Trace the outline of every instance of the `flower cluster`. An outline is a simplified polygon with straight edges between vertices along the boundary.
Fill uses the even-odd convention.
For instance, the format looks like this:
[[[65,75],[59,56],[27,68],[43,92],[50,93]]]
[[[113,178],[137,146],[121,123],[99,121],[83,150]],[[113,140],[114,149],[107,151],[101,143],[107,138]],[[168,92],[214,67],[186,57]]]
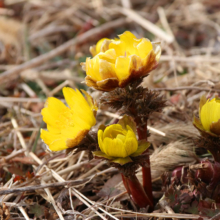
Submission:
[[[139,97],[129,101],[128,110],[130,116],[124,115],[122,119],[116,124],[112,124],[108,126],[101,125],[94,139],[94,132],[89,131],[96,123],[96,116],[97,107],[90,95],[84,91],[74,90],[70,88],[63,88],[63,93],[68,106],[56,98],[50,97],[46,102],[45,107],[42,111],[43,119],[47,126],[47,130],[41,130],[41,137],[50,150],[55,151],[63,150],[69,148],[77,149],[76,152],[83,150],[88,146],[89,155],[91,156],[108,160],[110,164],[120,169],[122,173],[122,177],[125,187],[135,203],[140,207],[153,207],[152,187],[149,156],[147,150],[150,144],[147,140],[147,123],[146,112],[138,114],[137,108],[144,106],[148,99],[143,92],[144,88],[137,90],[143,77],[147,76],[149,72],[157,67],[161,52],[160,43],[153,43],[145,38],[138,39],[130,32],[127,31],[118,37],[120,39],[102,39],[94,46],[90,48],[93,58],[87,58],[85,63],[81,65],[86,72],[85,83],[88,86],[101,91],[107,91],[112,98],[114,96],[112,90],[120,89],[125,91],[125,96],[121,96],[122,99],[128,100],[128,93],[131,93],[132,97]],[[135,174],[136,169],[141,164],[143,171],[143,187],[139,182]],[[158,102],[152,101],[153,97],[148,95],[153,104],[155,112],[158,107]],[[129,92],[128,85],[132,85]],[[132,94],[137,93],[136,96]]]
[[[96,45],[91,47],[90,51],[94,58],[87,58],[85,63],[81,64],[86,71],[85,83],[93,88],[104,91],[110,91],[118,87],[124,87],[131,82],[147,75],[152,70],[157,67],[161,51],[160,44],[152,43],[146,38],[137,39],[131,32],[127,31],[120,35],[118,39],[109,39],[105,38],[100,40]],[[45,107],[42,111],[43,120],[47,125],[47,130],[41,129],[41,137],[50,150],[57,151],[75,147],[79,144],[88,133],[92,126],[96,124],[95,114],[97,108],[89,94],[82,90],[82,92],[65,87],[63,90],[64,97],[69,107],[59,100],[52,97],[48,98],[46,102]],[[101,151],[93,153],[97,158],[101,156],[111,161],[122,165],[132,161],[131,158],[142,154],[148,147],[150,143],[138,143],[136,135],[136,128],[131,128],[128,124],[123,127],[119,124],[107,126],[104,130],[100,129],[98,132],[98,143]]]

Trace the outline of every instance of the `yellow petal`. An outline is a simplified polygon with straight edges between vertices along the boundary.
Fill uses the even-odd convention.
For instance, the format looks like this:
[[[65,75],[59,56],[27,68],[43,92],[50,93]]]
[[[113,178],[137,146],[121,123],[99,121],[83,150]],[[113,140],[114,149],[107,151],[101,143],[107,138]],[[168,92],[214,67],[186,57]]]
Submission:
[[[134,135],[133,131],[128,131],[127,136],[126,134],[125,147],[126,151],[128,156],[135,152],[138,148],[138,143],[137,139]]]
[[[127,131],[128,131],[126,135],[126,137],[129,137],[137,139],[136,134],[136,132],[128,125],[126,125]]]
[[[115,137],[121,140],[123,142],[125,142],[126,136],[121,134],[119,134]]]
[[[50,150],[54,151],[58,151],[62,150],[67,149],[66,142],[65,144],[65,139],[60,136],[55,135],[49,132],[42,129],[41,130],[41,138],[45,143],[46,144],[47,144]]]
[[[115,71],[115,64],[113,64],[105,60],[100,59],[99,64],[100,67],[99,72],[100,75],[103,80],[110,78],[117,78]]]
[[[136,47],[139,42],[140,41],[136,39],[135,35],[128,31],[124,32],[123,34],[119,35],[120,40],[124,50],[128,56],[132,54],[137,54],[137,49]]]
[[[103,43],[106,39],[109,40],[106,38],[102,38],[104,39],[99,40],[97,44],[96,45],[96,53],[100,53],[101,52],[101,48]]]
[[[60,133],[62,136],[63,137],[67,139],[75,138],[80,131],[83,130],[89,130],[87,129],[82,126],[81,127],[76,125],[75,125],[74,121],[73,123],[66,124],[66,126],[65,127],[61,129]]]
[[[94,56],[99,53],[102,52],[103,52],[108,49],[109,41],[111,41],[111,40],[107,38],[102,38],[104,39],[99,40],[95,47],[95,51],[93,47],[91,52],[91,49],[90,51],[92,54]]]
[[[73,89],[66,87],[64,87],[63,90],[64,96],[67,103],[70,106],[72,114],[72,120],[73,120],[75,125],[83,128],[84,129],[89,130],[91,126],[93,126],[94,125],[96,121],[90,106],[83,96],[79,91],[79,90],[74,91]]]
[[[129,57],[131,61],[130,64],[130,69],[132,70],[133,74],[133,76],[132,74],[133,78],[137,78],[136,74],[137,76],[138,74],[138,78],[144,73],[140,72],[141,71],[139,70],[144,68],[144,63],[143,59],[140,59],[142,58],[136,55],[132,55]],[[146,58],[145,59],[146,61]]]
[[[41,113],[43,117],[44,122],[49,123],[55,125],[55,118],[56,120],[58,116],[59,118],[60,113],[67,111],[68,109],[62,101],[58,100],[58,99],[53,97],[49,97],[46,102],[45,105],[46,106],[42,109]]]
[[[97,55],[96,49],[96,45],[92,45],[94,46],[90,46],[89,50],[92,55],[93,56]]]
[[[115,69],[117,78],[118,78],[121,83],[122,81],[127,79],[130,75],[131,74],[130,69],[130,58],[128,57],[118,57],[116,60]]]
[[[85,90],[81,89],[81,90],[86,97],[86,101],[87,101],[91,109],[92,110],[97,111],[98,109],[98,108],[94,103],[92,98]]]
[[[124,135],[125,136],[127,132],[125,131],[127,130],[123,130],[121,125],[117,124],[112,124],[114,125],[111,125],[107,127],[106,128],[104,131],[103,138],[104,138],[108,137],[114,139],[112,138],[116,138],[118,134]]]
[[[50,124],[47,124],[47,128],[49,132],[56,134],[60,134],[61,130],[61,128],[56,124],[55,126]]]
[[[96,56],[95,57],[91,59],[89,58],[86,59],[86,74],[92,78],[93,80],[98,81],[102,80],[102,79],[99,73],[99,58],[100,57]]]
[[[113,49],[115,52],[117,57],[120,56],[125,56],[126,52],[125,54],[125,46],[119,41],[113,41],[111,44],[110,42],[109,49]]]
[[[138,51],[138,55],[143,59],[144,58],[149,54],[152,49],[153,51],[153,47],[151,42],[147,39],[143,38],[141,42],[139,43],[137,47]]]
[[[200,98],[199,113],[199,118],[201,118],[201,110],[203,106],[207,101],[207,99],[205,95],[201,95],[203,96]]]
[[[135,35],[129,31],[125,31],[123,34],[119,35],[120,40],[121,40],[128,44],[133,44],[131,43],[135,40],[133,39],[137,39]]]
[[[109,62],[114,64],[116,59],[116,53],[114,49],[110,49],[108,50],[104,53],[100,53],[98,56],[100,60],[101,59]]]
[[[106,39],[107,38],[102,38],[104,39],[99,40],[97,44],[94,46],[90,47],[90,51],[92,55],[93,56],[94,56],[101,52],[101,47],[103,43]]]
[[[124,158],[130,155],[127,154],[127,153],[125,145],[125,143],[123,143],[121,139],[117,138],[113,139],[113,147],[110,148],[109,146],[107,149],[107,155],[115,157],[120,157]]]
[[[59,151],[67,149],[67,145],[66,147],[64,139],[58,139],[54,140],[51,144],[50,142],[50,146],[49,144],[48,146],[51,151]]]
[[[104,152],[106,151],[104,151],[103,140],[103,132],[104,134],[103,130],[99,129],[101,130],[98,130],[98,143],[101,151]]]
[[[210,127],[211,123],[216,122],[220,119],[220,102],[215,99],[214,99],[211,101],[208,100],[202,107],[201,112],[201,122],[205,130],[210,131]]]
[[[103,151],[102,152],[109,156],[113,156],[115,155],[111,155],[111,149],[114,149],[114,143],[112,139],[107,137],[103,139]],[[109,153],[110,150],[110,155]]]

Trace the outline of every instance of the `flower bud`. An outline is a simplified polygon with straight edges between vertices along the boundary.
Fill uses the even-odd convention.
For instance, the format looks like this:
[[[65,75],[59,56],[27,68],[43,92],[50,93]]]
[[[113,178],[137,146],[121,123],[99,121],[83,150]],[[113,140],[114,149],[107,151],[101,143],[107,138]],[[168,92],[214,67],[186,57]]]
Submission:
[[[128,124],[128,116],[124,116],[124,118],[119,121],[119,124],[115,124],[99,129],[98,134],[98,143],[101,151],[97,151],[93,152],[94,156],[99,157],[105,158],[111,161],[111,162],[118,163],[122,165],[126,164],[127,163],[132,162],[132,157],[135,157],[141,155],[150,145],[148,142],[142,141],[138,143],[138,141],[136,135],[136,127],[132,127],[132,123]]]

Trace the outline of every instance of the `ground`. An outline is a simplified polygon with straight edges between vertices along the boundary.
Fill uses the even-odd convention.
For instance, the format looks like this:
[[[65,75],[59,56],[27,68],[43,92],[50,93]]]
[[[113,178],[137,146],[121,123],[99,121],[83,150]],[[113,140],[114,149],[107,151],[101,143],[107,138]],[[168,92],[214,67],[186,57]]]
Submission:
[[[88,160],[88,153],[84,151],[76,154],[72,151],[50,152],[40,138],[40,129],[47,127],[42,119],[41,111],[47,97],[53,96],[63,100],[62,87],[68,86],[87,90],[96,100],[102,94],[89,88],[83,83],[85,74],[80,65],[90,54],[88,49],[103,37],[114,38],[128,29],[139,38],[145,37],[154,42],[161,42],[162,53],[158,67],[144,79],[143,86],[158,92],[168,100],[167,105],[161,113],[152,114],[149,119],[149,124],[151,148],[151,166],[155,201],[159,201],[163,194],[161,187],[160,176],[165,172],[171,171],[178,166],[193,164],[196,159],[192,156],[195,146],[193,139],[198,136],[198,132],[192,124],[194,114],[198,114],[199,100],[202,95],[211,95],[220,93],[219,75],[220,71],[219,57],[220,53],[220,2],[215,0],[203,0],[183,1],[159,0],[153,1],[137,0],[87,0],[83,1],[59,0],[0,0],[0,164],[0,180],[1,184],[0,195],[0,219],[122,219],[126,217],[134,220],[137,215],[141,218],[163,219],[167,218],[184,219],[198,219],[199,215],[186,213],[176,213],[168,206],[160,204],[154,212],[149,214],[144,211],[138,214],[130,202],[117,169],[110,167],[105,161],[97,160]],[[97,123],[96,128],[102,123],[107,123],[119,116],[110,108],[102,107],[97,113]],[[199,150],[196,155],[201,156],[207,155],[206,151]]]

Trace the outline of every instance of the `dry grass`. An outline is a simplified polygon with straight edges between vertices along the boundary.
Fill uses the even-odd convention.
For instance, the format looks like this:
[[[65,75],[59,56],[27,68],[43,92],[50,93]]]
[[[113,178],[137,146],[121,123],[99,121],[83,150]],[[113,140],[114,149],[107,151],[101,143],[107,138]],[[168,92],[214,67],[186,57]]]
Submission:
[[[147,37],[154,41],[161,41],[163,51],[159,67],[142,83],[153,90],[157,90],[166,97],[170,105],[164,109],[163,113],[152,115],[150,119],[151,133],[151,140],[155,151],[151,158],[153,179],[155,183],[162,172],[171,170],[176,166],[192,163],[196,160],[193,155],[193,143],[191,139],[198,133],[191,124],[193,115],[197,113],[199,98],[204,94],[212,94],[220,91],[219,77],[220,71],[220,16],[219,12],[220,2],[215,0],[194,0],[190,1],[180,0],[159,0],[155,1],[137,0],[116,0],[112,1],[102,0],[18,0],[5,0],[4,6],[0,8],[0,73],[0,180],[1,184],[0,195],[0,219],[66,219],[135,219],[139,217],[147,219],[198,219],[196,215],[171,213],[164,207],[152,214],[132,212],[121,206],[119,201],[128,199],[119,179],[115,187],[116,193],[103,196],[97,194],[103,187],[105,182],[117,174],[117,170],[108,167],[106,163],[95,160],[89,161],[85,152],[74,155],[63,152],[53,153],[49,152],[39,137],[40,128],[44,126],[40,112],[48,96],[55,96],[62,99],[61,90],[63,86],[86,88],[81,82],[85,74],[81,69],[79,63],[89,55],[88,47],[104,36],[112,38],[126,30],[130,30],[140,37]],[[101,123],[116,116],[105,110],[98,111],[98,118]],[[90,91],[94,97],[100,96],[96,92]]]

